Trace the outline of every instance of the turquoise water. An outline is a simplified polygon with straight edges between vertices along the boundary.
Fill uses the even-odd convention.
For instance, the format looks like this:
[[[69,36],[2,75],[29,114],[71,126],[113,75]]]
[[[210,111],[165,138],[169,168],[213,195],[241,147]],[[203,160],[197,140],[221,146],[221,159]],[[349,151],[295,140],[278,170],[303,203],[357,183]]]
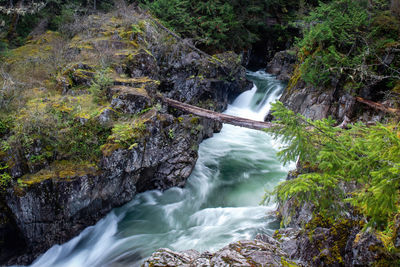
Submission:
[[[33,266],[69,266],[73,267],[88,266],[115,266],[138,265],[153,252],[159,248],[166,247],[175,250],[195,249],[201,251],[214,251],[234,241],[253,238],[258,233],[271,234],[279,225],[271,214],[275,206],[259,206],[265,189],[270,190],[286,177],[287,171],[276,158],[275,153],[279,144],[273,141],[266,133],[225,124],[221,132],[206,140],[199,147],[199,158],[194,170],[187,182],[185,188],[172,188],[163,192],[151,191],[139,194],[128,204],[111,212],[94,226],[86,228],[80,235],[63,245],[56,245],[34,262]],[[256,86],[239,96],[228,108],[226,113],[262,121],[269,109],[270,103],[280,96],[283,85],[272,76],[262,71],[248,73],[248,77]]]

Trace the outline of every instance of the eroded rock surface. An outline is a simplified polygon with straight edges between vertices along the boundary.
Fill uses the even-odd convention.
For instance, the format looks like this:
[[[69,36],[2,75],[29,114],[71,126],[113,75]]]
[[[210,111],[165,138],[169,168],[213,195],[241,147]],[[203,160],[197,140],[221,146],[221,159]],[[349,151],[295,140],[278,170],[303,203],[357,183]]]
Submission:
[[[232,243],[214,253],[206,252],[201,253],[192,250],[180,252],[175,252],[169,249],[161,249],[151,255],[142,266],[144,267],[155,266],[227,266],[289,266],[294,263],[286,258],[289,256],[282,250],[280,248],[278,243],[271,243],[263,241],[261,239],[249,240],[244,240]]]

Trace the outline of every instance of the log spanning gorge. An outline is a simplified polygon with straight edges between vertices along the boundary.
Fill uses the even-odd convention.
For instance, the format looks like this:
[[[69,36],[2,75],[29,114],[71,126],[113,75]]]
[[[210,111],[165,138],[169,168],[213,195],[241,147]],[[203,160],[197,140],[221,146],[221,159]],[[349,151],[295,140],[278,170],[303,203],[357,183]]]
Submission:
[[[55,245],[35,261],[31,266],[74,266],[138,266],[158,248],[165,247],[177,250],[195,249],[201,251],[214,251],[233,241],[254,238],[257,233],[271,234],[280,225],[271,214],[275,207],[259,205],[265,190],[270,190],[286,177],[287,171],[275,157],[276,149],[279,145],[265,132],[253,130],[265,128],[267,124],[261,122],[270,109],[270,103],[279,98],[284,86],[272,76],[262,71],[248,73],[248,79],[254,83],[252,90],[244,92],[232,103],[221,117],[223,123],[231,123],[253,129],[224,124],[222,131],[202,142],[199,148],[199,158],[185,188],[172,188],[163,192],[155,190],[137,194],[133,200],[125,205],[112,211],[95,225],[87,228],[78,236],[63,245]],[[190,112],[204,112],[199,109]],[[178,104],[170,101],[170,105]]]

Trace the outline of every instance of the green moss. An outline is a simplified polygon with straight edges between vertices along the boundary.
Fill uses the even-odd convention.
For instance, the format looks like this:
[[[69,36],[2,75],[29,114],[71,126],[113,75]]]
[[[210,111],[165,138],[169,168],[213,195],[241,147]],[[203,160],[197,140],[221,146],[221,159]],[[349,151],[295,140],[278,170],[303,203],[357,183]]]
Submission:
[[[281,265],[284,267],[295,267],[300,266],[295,263],[283,257],[281,257]]]
[[[43,169],[38,172],[34,174],[28,174],[22,177],[20,180],[21,185],[24,186],[24,185],[28,186],[50,179],[58,179],[62,180],[66,179],[70,179],[87,175],[94,175],[98,173],[98,167],[94,164],[90,162],[84,162],[86,161],[79,162],[69,161],[63,160],[65,161],[59,161],[52,163],[50,167],[46,169]]]
[[[35,58],[46,59],[50,56],[53,49],[53,43],[61,40],[60,33],[49,31],[42,35],[41,35],[35,39],[28,42],[25,45],[12,50],[10,52],[6,57],[6,62],[11,64],[15,64],[17,62],[21,62],[26,60],[30,58]]]
[[[325,250],[327,248],[329,252],[328,254],[322,253],[315,257],[323,258],[328,265],[343,264],[343,257],[345,248],[352,229],[356,226],[358,226],[358,222],[346,219],[342,219],[335,221],[331,218],[327,218],[320,215],[316,215],[305,227],[305,230],[308,234],[309,238],[311,242],[315,243],[320,252]],[[321,239],[314,240],[313,236],[314,232],[317,227],[327,228],[329,229],[329,233]],[[326,241],[328,237],[334,243],[327,244]],[[328,247],[324,246],[328,245]]]
[[[121,149],[125,147],[121,144],[117,143],[107,143],[103,145],[102,144],[101,149],[103,156],[107,157],[112,155],[113,152],[119,149]]]
[[[139,119],[136,119],[132,122],[126,122],[116,123],[112,129],[112,134],[108,138],[108,142],[112,144],[113,143],[121,145],[124,148],[128,148],[130,149],[134,147],[132,145],[136,144],[138,140],[144,136],[146,132],[146,126],[143,120]]]
[[[279,232],[279,230],[276,230],[274,233],[273,237],[277,240],[280,241],[282,237],[282,236]]]
[[[192,117],[190,121],[190,123],[194,125],[198,125],[199,123],[199,117]]]

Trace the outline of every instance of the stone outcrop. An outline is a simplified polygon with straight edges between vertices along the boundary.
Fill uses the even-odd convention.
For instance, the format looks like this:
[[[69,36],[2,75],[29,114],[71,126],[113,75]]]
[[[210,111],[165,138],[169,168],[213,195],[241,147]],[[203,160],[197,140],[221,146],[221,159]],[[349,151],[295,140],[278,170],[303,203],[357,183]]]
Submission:
[[[275,266],[373,266],[377,261],[386,259],[383,250],[383,243],[374,235],[368,232],[364,232],[358,228],[351,228],[348,222],[337,225],[331,228],[317,227],[312,230],[307,231],[297,228],[284,228],[279,230],[271,237],[267,235],[259,235],[253,240],[244,240],[232,243],[214,253],[206,252],[201,253],[194,250],[190,250],[178,252],[165,248],[160,249],[153,253],[142,265],[142,267],[155,266]]]
[[[288,259],[303,263],[306,266],[375,266],[377,262],[383,262],[385,267],[387,257],[384,245],[381,239],[374,232],[363,230],[364,221],[362,217],[356,213],[345,211],[342,215],[340,220],[335,220],[327,219],[315,212],[313,204],[307,202],[299,206],[297,198],[293,198],[278,206],[278,214],[284,227],[275,232],[274,237],[279,243],[280,248],[288,254]],[[295,170],[288,173],[287,180],[295,179],[300,174],[310,172],[309,168],[303,168],[301,163],[298,162]],[[337,185],[343,189],[344,193],[355,191],[356,183],[349,183]]]
[[[333,89],[321,90],[321,88],[308,85],[301,81],[289,90],[285,90],[280,99],[287,107],[295,112],[303,115],[306,117],[314,120],[326,118],[330,115],[339,122],[343,121],[347,118],[354,118],[356,114],[356,108],[358,108],[360,104],[356,103],[355,98],[349,94],[337,89]]]
[[[261,237],[259,239],[251,240],[244,240],[232,243],[214,253],[206,252],[200,253],[194,250],[190,250],[181,252],[175,252],[168,249],[161,249],[152,254],[150,258],[146,260],[142,267],[157,266],[230,266],[294,266],[292,261],[287,260],[288,255],[280,248],[278,243],[271,238],[259,236]]]
[[[288,51],[281,51],[276,53],[270,62],[268,62],[266,69],[267,72],[277,76],[277,79],[285,81],[289,81],[292,74],[293,73],[296,61],[296,56],[295,51],[291,51],[287,50]]]
[[[279,100],[287,107],[295,112],[303,115],[306,117],[314,120],[326,118],[330,116],[343,126],[352,121],[363,121],[369,123],[374,123],[383,119],[384,113],[372,109],[361,103],[357,102],[355,97],[345,90],[341,84],[337,81],[333,80],[331,85],[323,88],[307,84],[298,77],[291,77],[297,75],[294,74],[297,62],[293,51],[287,50],[276,53],[272,60],[268,64],[266,70],[277,76],[277,78],[285,81],[289,81],[289,85],[284,91]],[[374,101],[381,101],[381,95],[376,93],[377,88],[369,87],[365,87],[360,92],[361,96]],[[271,120],[271,115],[268,115],[266,119]]]
[[[352,227],[350,222],[346,222],[337,224],[331,227],[317,227],[313,229],[287,228],[281,229],[274,234],[275,241],[278,241],[279,248],[287,254],[288,259],[301,263],[305,266],[373,266],[380,261],[384,262],[387,256],[385,255],[383,242],[373,234],[367,231],[365,232],[358,227]]]
[[[245,69],[239,65],[238,58],[234,53],[228,53],[220,54],[210,58],[201,56],[196,52],[191,52],[178,58],[172,57],[166,59],[156,54],[155,56],[160,62],[160,74],[163,78],[160,79],[160,85],[159,90],[167,97],[186,103],[200,105],[216,111],[221,111],[226,109],[228,102],[232,101],[237,95],[245,90],[250,89],[248,81],[245,78]]]
[[[180,112],[159,101],[160,94],[173,99],[219,111],[224,110],[230,100],[250,86],[245,77],[245,70],[238,61],[238,56],[232,53],[209,56],[200,55],[176,40],[166,38],[162,31],[146,20],[142,20],[135,31],[124,29],[124,21],[107,15],[101,18],[95,16],[89,17],[91,28],[73,38],[66,52],[79,59],[78,63],[68,64],[57,76],[58,86],[62,99],[88,94],[96,76],[99,66],[82,62],[95,62],[101,58],[108,61],[111,67],[101,74],[111,76],[111,82],[99,86],[100,90],[104,90],[103,101],[110,104],[97,111],[96,120],[103,125],[129,122],[132,127],[138,127],[134,142],[126,146],[109,138],[101,148],[102,153],[97,164],[82,163],[82,167],[53,157],[45,160],[34,168],[30,168],[29,158],[43,150],[39,142],[31,151],[20,151],[16,148],[3,159],[14,162],[10,169],[13,180],[2,202],[6,208],[0,210],[0,216],[8,219],[0,221],[1,254],[0,263],[27,264],[53,245],[68,241],[86,227],[95,223],[112,209],[130,201],[136,193],[154,189],[164,190],[173,186],[183,186],[191,173],[198,157],[197,150],[201,141],[221,129],[221,123]],[[90,120],[83,116],[75,119],[84,125]],[[141,15],[132,14],[137,22]],[[10,244],[9,250],[4,244]],[[133,22],[128,22],[130,28]]]

